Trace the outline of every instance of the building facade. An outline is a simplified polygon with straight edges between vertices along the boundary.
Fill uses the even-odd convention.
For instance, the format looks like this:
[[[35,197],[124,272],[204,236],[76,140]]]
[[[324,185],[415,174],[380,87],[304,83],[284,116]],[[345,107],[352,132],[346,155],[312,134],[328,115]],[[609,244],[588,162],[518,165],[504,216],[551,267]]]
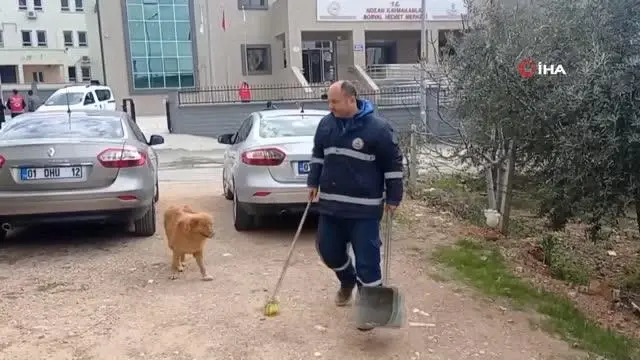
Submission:
[[[89,7],[95,6],[95,10],[87,13],[89,42],[102,44],[92,47],[90,58],[102,58],[100,66],[92,67],[93,77],[109,84],[119,98],[133,97],[142,113],[158,111],[167,93],[182,88],[203,88],[239,84],[245,80],[250,86],[270,84],[294,84],[305,85],[347,79],[373,83],[381,72],[399,71],[403,65],[414,66],[420,59],[421,0],[221,0],[217,1],[197,0],[86,0]],[[434,63],[446,38],[445,32],[462,29],[463,0],[429,1],[427,28],[429,44],[425,58]]]
[[[85,13],[93,9],[88,8],[85,0],[0,0],[0,80],[4,90],[15,88],[22,90],[30,87],[33,82],[40,83],[39,87],[58,88],[64,84],[86,82],[91,80],[93,61],[90,57],[90,49],[93,45],[89,39],[86,22],[87,18]]]

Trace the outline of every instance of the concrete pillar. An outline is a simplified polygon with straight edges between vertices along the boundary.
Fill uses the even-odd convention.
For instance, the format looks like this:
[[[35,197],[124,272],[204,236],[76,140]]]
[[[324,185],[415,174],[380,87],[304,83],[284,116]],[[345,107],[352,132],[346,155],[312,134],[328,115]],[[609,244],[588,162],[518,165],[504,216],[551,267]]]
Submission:
[[[24,74],[24,70],[23,65],[19,65],[17,66],[18,74],[18,84],[23,84],[25,83]]]
[[[292,67],[296,67],[302,71],[302,42],[301,31],[292,31],[288,33],[290,34],[287,45],[287,55],[289,58],[288,65]]]
[[[60,80],[62,83],[66,83],[68,82],[66,69],[66,65],[62,65],[58,67],[60,68],[59,69]]]
[[[362,69],[366,69],[366,52],[365,47],[366,39],[365,30],[352,30],[352,42],[351,51],[353,51],[353,65],[359,65]]]

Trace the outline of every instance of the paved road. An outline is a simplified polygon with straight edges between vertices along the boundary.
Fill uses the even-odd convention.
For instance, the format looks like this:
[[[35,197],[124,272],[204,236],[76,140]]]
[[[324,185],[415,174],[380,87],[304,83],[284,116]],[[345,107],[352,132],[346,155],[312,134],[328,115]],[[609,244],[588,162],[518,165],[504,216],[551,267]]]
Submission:
[[[400,233],[392,257],[394,268],[393,279],[405,292],[410,321],[416,323],[399,330],[380,329],[364,334],[353,328],[350,308],[336,309],[332,302],[336,284],[333,276],[318,260],[313,241],[313,223],[304,233],[280,297],[282,313],[277,318],[265,319],[261,312],[268,290],[274,285],[296,225],[295,220],[272,222],[275,227],[257,232],[239,233],[232,229],[230,203],[221,196],[220,167],[184,169],[185,165],[170,167],[163,161],[160,212],[169,204],[186,203],[215,216],[217,235],[208,245],[205,258],[214,282],[201,282],[194,262],[189,263],[183,278],[175,281],[169,280],[169,254],[159,228],[157,235],[139,240],[115,229],[83,228],[27,229],[0,246],[0,358],[8,360],[62,360],[75,359],[268,360],[329,359],[333,360],[446,359],[490,359],[521,360],[564,359],[569,352],[566,344],[531,329],[524,315],[503,311],[496,304],[478,300],[449,284],[439,283],[429,278],[430,266],[420,249],[428,245],[415,243],[414,235]]]

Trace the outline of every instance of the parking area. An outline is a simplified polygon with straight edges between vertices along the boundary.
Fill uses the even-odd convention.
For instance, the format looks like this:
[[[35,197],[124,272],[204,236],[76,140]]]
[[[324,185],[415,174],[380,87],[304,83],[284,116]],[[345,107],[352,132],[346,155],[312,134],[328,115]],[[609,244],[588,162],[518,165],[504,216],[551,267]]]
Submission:
[[[296,219],[254,232],[239,233],[234,230],[231,219],[231,203],[223,198],[219,167],[185,170],[178,175],[178,169],[162,169],[161,196],[158,215],[170,204],[189,204],[214,216],[217,235],[207,246],[205,260],[214,282],[201,282],[195,261],[190,260],[181,280],[169,280],[170,256],[160,226],[156,235],[148,238],[134,238],[110,228],[34,228],[16,234],[0,246],[0,358],[9,360],[134,359],[274,360],[323,358],[328,359],[552,359],[551,354],[567,353],[567,345],[538,331],[532,331],[523,315],[504,311],[498,305],[475,299],[449,284],[437,282],[428,276],[430,265],[423,253],[417,250],[414,239],[399,234],[392,256],[394,269],[393,280],[405,293],[410,324],[399,330],[378,329],[364,334],[354,329],[350,308],[336,308],[333,303],[336,283],[333,274],[320,263],[314,247],[313,222],[308,224],[281,292],[281,314],[274,318],[263,318],[262,309],[267,295],[275,283],[296,227]]]

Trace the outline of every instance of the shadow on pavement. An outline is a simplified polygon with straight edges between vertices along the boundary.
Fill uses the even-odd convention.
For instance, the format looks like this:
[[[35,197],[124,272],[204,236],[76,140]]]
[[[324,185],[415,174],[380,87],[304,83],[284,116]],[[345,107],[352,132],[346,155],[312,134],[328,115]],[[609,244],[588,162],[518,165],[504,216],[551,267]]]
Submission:
[[[81,224],[73,224],[71,225],[46,225],[15,229],[10,232],[6,239],[0,241],[0,263],[7,263],[11,264],[24,259],[37,256],[66,256],[90,250],[96,250],[111,251],[113,247],[123,246],[135,239],[124,227],[111,225]]]

